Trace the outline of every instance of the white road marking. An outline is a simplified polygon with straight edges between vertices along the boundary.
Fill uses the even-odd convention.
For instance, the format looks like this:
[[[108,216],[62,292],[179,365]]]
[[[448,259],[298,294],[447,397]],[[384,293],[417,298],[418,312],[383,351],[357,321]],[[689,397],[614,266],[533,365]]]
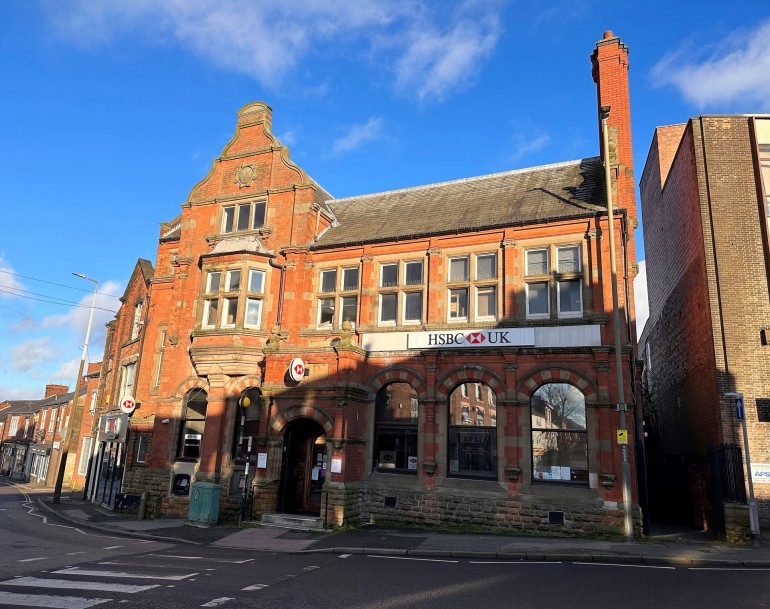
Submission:
[[[116,549],[124,547],[125,546],[118,545],[114,545],[116,546],[112,546],[104,547],[103,550],[109,550]]]
[[[50,579],[31,577],[20,577],[10,580],[0,582],[0,585],[7,586],[26,586],[42,588],[62,588],[66,589],[112,591],[131,594],[148,590],[154,588],[159,587],[159,584],[143,585],[134,585],[87,581],[78,581],[62,579]]]
[[[84,609],[110,601],[111,599],[92,598],[92,599],[80,597],[68,596],[57,596],[26,594],[19,594],[7,592],[0,592],[0,605],[8,605],[14,607],[32,607],[58,609]]]
[[[231,600],[235,600],[234,597],[219,597],[221,598],[214,599],[200,606],[203,607],[215,607],[223,604]]]
[[[644,568],[674,570],[676,568],[673,566],[644,565],[642,564],[626,564],[606,563],[584,562],[574,562],[573,564],[579,565],[602,566],[621,567]]]
[[[400,560],[423,561],[433,562],[452,563],[458,563],[458,560],[450,560],[434,559],[424,558],[406,557],[392,556],[370,555],[366,555],[370,558],[376,558],[391,559]]]
[[[154,579],[180,581],[198,575],[198,573],[192,573],[181,575],[150,575],[113,571],[99,571],[83,569],[76,567],[71,567],[51,572],[54,574],[79,575],[97,577],[114,577],[123,578]]]
[[[82,551],[77,551],[79,552],[74,552],[66,553],[65,555],[69,556],[72,555],[76,555],[83,554],[86,552]]]
[[[254,585],[246,587],[241,590],[246,591],[253,591],[260,590],[264,588],[268,587],[268,584],[254,584]]]
[[[351,556],[351,554],[343,554],[338,557],[340,558],[347,558]]]
[[[467,561],[471,564],[562,564],[561,561],[529,561],[523,560],[519,561],[518,560],[514,561]]]
[[[42,560],[46,560],[48,558],[46,557],[37,557],[35,558],[21,559],[17,562],[29,562]]]
[[[214,559],[213,562],[223,563],[242,564],[254,561],[253,557],[248,559],[243,559],[239,560],[233,559]]]
[[[182,559],[191,560],[199,560],[203,558],[202,556],[188,556],[178,555],[156,554],[148,554],[148,556],[153,556],[157,557],[170,558]]]
[[[766,571],[770,570],[770,568],[766,568],[758,567],[754,568],[750,567],[688,567],[689,570],[718,571]]]

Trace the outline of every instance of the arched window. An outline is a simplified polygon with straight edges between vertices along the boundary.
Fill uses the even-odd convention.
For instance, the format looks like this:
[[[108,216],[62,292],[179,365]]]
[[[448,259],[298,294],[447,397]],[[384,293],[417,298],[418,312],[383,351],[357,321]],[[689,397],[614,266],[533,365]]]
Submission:
[[[574,386],[566,383],[547,383],[538,388],[531,397],[532,459],[532,474],[534,479],[540,481],[575,482],[588,483],[588,460],[585,398],[581,391]]]
[[[259,425],[261,410],[260,397],[261,393],[258,388],[251,387],[242,392],[237,401],[237,410],[235,418],[235,427],[233,441],[233,450],[232,455],[235,460],[242,461],[246,459],[250,437],[252,440],[252,455],[255,451],[256,445],[256,438],[259,432]]]
[[[449,463],[448,472],[450,476],[497,478],[497,461],[496,402],[494,393],[490,387],[482,383],[464,383],[456,388],[449,397],[448,416],[448,455]]]
[[[374,452],[373,459],[374,469],[395,473],[417,473],[417,459],[418,417],[419,413],[417,392],[407,383],[391,383],[380,389],[376,396],[375,409]]]
[[[205,424],[207,405],[207,394],[204,390],[196,388],[188,391],[184,398],[184,402],[182,410],[182,418],[180,422],[180,431],[178,455],[179,459],[186,459],[195,460],[199,459]]]

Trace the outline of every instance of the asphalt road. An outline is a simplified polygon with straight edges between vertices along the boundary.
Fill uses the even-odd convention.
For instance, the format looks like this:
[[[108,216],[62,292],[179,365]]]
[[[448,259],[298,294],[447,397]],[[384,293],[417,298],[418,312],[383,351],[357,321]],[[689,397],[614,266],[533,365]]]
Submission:
[[[454,607],[488,609],[500,607],[593,609],[747,608],[770,607],[770,569],[697,568],[632,565],[438,559],[364,555],[314,554],[282,554],[146,541],[82,531],[51,518],[45,518],[14,488],[0,484],[0,607],[58,607],[64,609],[111,607],[189,609],[196,607],[283,609],[445,609]]]

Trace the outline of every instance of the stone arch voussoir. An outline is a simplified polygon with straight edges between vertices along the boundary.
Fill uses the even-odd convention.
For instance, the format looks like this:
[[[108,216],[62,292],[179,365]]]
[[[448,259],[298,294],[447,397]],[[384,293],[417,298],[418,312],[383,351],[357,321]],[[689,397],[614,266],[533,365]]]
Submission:
[[[495,393],[497,401],[501,401],[505,399],[505,384],[503,379],[493,371],[481,366],[467,366],[451,370],[437,382],[436,393],[437,400],[446,400],[452,391],[461,384],[467,382],[473,382],[486,384]]]
[[[297,405],[284,410],[272,418],[270,422],[270,429],[273,434],[280,435],[286,426],[293,421],[301,418],[305,418],[313,420],[319,423],[323,428],[327,436],[331,435],[334,429],[334,422],[332,417],[324,410],[315,406]]]
[[[583,394],[587,404],[596,402],[598,394],[596,383],[584,373],[573,368],[565,367],[542,367],[532,371],[520,381],[517,390],[517,398],[520,403],[528,403],[532,395],[539,387],[547,383],[561,382],[570,384],[578,388]]]

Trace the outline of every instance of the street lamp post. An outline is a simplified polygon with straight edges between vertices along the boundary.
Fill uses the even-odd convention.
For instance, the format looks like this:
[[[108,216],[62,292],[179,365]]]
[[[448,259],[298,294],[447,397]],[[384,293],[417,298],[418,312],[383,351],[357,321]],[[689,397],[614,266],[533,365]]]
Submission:
[[[751,468],[750,452],[744,405],[744,397],[742,392],[726,392],[724,397],[734,398],[736,418],[740,420],[742,429],[744,458],[746,466],[746,474],[748,481],[749,497],[748,504],[749,510],[750,528],[756,546],[759,543],[760,533],[758,510],[754,494],[753,481],[753,474]]]
[[[626,432],[626,406],[624,394],[624,384],[620,327],[614,229],[614,215],[612,194],[610,160],[609,149],[608,120],[611,109],[609,105],[603,105],[601,110],[602,136],[608,223],[610,258],[612,299],[614,326],[615,364],[617,376],[618,394],[619,430]],[[630,469],[627,444],[621,444],[622,455],[621,470],[621,475],[624,521],[624,531],[626,541],[633,541],[633,523],[631,509],[631,494]]]
[[[82,274],[72,273],[77,277],[95,283],[95,286],[81,359],[75,385],[69,423],[65,439],[61,449],[58,469],[53,498],[53,503],[59,503],[69,452],[77,451],[77,444],[83,412],[77,408],[77,402],[82,380],[93,318],[99,286],[99,282]]]

